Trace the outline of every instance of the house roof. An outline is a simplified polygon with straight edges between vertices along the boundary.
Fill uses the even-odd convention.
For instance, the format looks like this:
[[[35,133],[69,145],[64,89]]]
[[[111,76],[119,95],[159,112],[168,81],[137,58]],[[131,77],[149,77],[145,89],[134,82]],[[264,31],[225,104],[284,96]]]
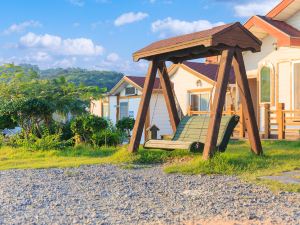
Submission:
[[[185,67],[186,66],[200,74],[205,76],[211,80],[216,82],[217,74],[219,66],[218,64],[210,64],[206,63],[192,62],[185,61],[182,63]],[[231,68],[229,79],[229,83],[231,84],[235,84],[235,76],[233,68]]]
[[[252,34],[239,23],[232,23],[215,27],[211,29],[166,39],[155,42],[139,50],[133,54],[133,58],[136,62],[141,59],[145,59],[150,60],[154,57],[165,57],[162,59],[173,61],[177,60],[181,62],[184,57],[185,60],[190,59],[209,56],[214,55],[219,55],[221,50],[219,49],[223,46],[235,47],[238,46],[244,50],[250,50],[254,52],[260,51],[261,42]]]
[[[283,21],[271,19],[271,18],[264,16],[257,16],[259,17],[263,20],[279,30],[292,37],[300,37],[300,31],[296,28],[290,25]]]
[[[129,79],[131,81],[135,84],[142,89],[144,87],[145,79],[146,79],[145,77],[133,76],[125,76],[125,78]],[[161,89],[160,80],[159,78],[156,78],[154,84],[154,89]]]
[[[246,22],[244,26],[252,32],[257,38],[262,39],[269,35],[271,35],[277,39],[278,45],[279,46],[300,46],[300,31],[296,28],[290,25],[283,21],[272,19],[266,16],[253,16]]]
[[[120,92],[120,90],[121,90],[125,87],[127,83],[131,84],[131,85],[140,90],[142,90],[144,86],[145,78],[146,77],[134,76],[124,76],[110,91],[109,93],[113,95]],[[160,79],[156,77],[154,85],[154,90],[161,90],[160,81]]]
[[[295,14],[297,12],[300,10],[300,0],[282,0],[279,4],[274,7],[266,16],[270,18],[279,20],[284,21],[285,21]]]

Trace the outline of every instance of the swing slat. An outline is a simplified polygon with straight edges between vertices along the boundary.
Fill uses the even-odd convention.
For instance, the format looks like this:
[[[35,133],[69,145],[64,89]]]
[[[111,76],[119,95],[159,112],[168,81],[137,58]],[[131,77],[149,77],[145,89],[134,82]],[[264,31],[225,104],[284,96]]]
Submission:
[[[171,150],[178,149],[197,150],[202,150],[207,136],[207,132],[209,124],[209,118],[205,116],[187,116],[182,119],[172,139],[173,140],[149,140],[144,144],[144,148],[149,149],[160,149]],[[239,116],[235,115],[231,116],[230,115],[226,115],[222,117],[218,136],[217,147],[218,151],[225,151],[230,138],[239,120]]]

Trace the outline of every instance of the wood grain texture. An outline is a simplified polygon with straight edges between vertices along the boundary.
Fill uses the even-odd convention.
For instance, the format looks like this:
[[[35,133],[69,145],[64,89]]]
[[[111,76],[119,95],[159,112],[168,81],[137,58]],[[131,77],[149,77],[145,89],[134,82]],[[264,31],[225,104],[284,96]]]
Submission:
[[[156,61],[151,61],[149,65],[149,67],[147,75],[145,81],[144,88],[139,107],[134,127],[132,133],[132,135],[128,149],[129,152],[136,152],[138,149],[140,142],[148,110],[150,102],[151,95],[153,90],[155,80],[158,67],[158,62]]]
[[[222,52],[218,74],[214,95],[212,108],[210,116],[210,122],[209,129],[207,133],[207,136],[203,153],[203,159],[207,160],[208,159],[213,156],[214,151],[216,147],[217,141],[223,109],[225,102],[227,87],[228,84],[232,61],[234,53],[234,49],[229,49]]]
[[[233,64],[233,65],[236,77],[237,83],[240,93],[241,100],[246,127],[251,147],[251,149],[255,154],[260,155],[263,153],[262,147],[260,139],[259,132],[255,116],[255,113],[251,96],[251,94],[246,73],[244,62],[241,50],[237,49],[236,50],[234,55]]]
[[[176,131],[177,125],[178,125],[180,121],[177,111],[176,104],[172,87],[168,73],[167,66],[166,68],[165,62],[160,62],[158,68],[158,70],[160,78],[161,85],[165,100],[170,119],[171,125],[174,133]]]

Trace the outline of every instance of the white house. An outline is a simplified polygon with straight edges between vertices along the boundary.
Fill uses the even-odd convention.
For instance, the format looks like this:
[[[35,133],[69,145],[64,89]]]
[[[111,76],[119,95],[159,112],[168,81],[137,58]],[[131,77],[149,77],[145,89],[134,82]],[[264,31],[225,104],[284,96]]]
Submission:
[[[137,113],[140,101],[145,80],[145,77],[131,76],[124,76],[111,90],[106,96],[99,100],[92,100],[91,103],[90,110],[92,114],[107,118],[114,124],[120,119],[125,117],[129,117],[136,118]],[[172,130],[162,90],[160,86],[160,82],[158,78],[156,79],[153,92],[146,120],[145,127],[142,138],[142,143],[148,135],[147,129],[153,125],[155,125],[160,129],[158,132],[158,136],[163,135],[168,135],[172,134]]]
[[[174,90],[176,98],[180,106],[181,110],[184,114],[197,114],[197,112],[208,112],[213,99],[213,89],[216,82],[216,75],[218,70],[218,66],[219,65],[207,62],[206,63],[194,62],[187,62],[187,61],[180,64],[173,64],[169,69],[169,74],[171,82],[174,84]],[[236,107],[237,103],[235,78],[234,73],[232,68],[230,75],[228,88],[225,105],[225,110],[231,108],[233,111]]]
[[[262,133],[265,129],[264,104],[270,104],[271,112],[274,116],[274,120],[270,122],[272,132],[276,135],[279,121],[276,121],[276,114],[283,103],[286,111],[283,114],[283,126],[284,131],[297,134],[299,135],[300,125],[300,109],[300,0],[283,0],[267,14],[262,16],[252,16],[245,24],[246,28],[262,41],[262,47],[261,52],[254,54],[245,53],[244,56],[248,79],[251,86],[251,93],[254,101],[260,129]]]

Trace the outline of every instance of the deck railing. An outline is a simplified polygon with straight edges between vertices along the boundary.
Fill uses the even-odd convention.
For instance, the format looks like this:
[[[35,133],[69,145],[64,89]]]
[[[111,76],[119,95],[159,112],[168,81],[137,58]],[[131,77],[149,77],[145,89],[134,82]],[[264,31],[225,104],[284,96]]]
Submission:
[[[300,139],[300,110],[289,110],[285,109],[284,103],[278,103],[276,109],[271,109],[269,104],[265,104],[262,106],[264,109],[260,116],[264,118],[260,119],[262,124],[258,127],[263,128],[260,132],[262,138],[268,139],[273,138],[281,140],[284,139]],[[243,110],[240,104],[238,111],[237,109],[235,111],[233,106],[227,107],[227,109],[223,111],[223,115],[231,115],[235,114],[240,116],[240,120],[239,124],[235,127],[235,135],[243,139],[246,135],[245,124],[243,116]],[[196,111],[189,108],[187,115],[208,115],[211,113],[208,111]]]

